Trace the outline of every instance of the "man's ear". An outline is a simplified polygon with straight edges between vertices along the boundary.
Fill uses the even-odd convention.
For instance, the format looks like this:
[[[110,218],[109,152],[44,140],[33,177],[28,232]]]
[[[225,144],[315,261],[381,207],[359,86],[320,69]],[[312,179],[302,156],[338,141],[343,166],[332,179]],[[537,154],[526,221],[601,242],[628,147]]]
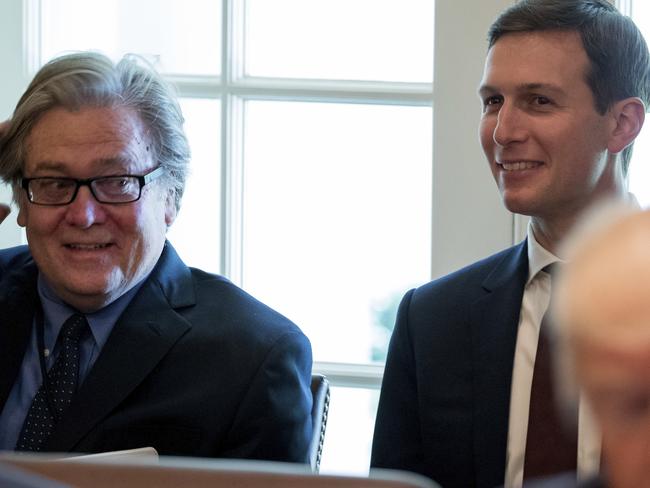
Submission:
[[[177,210],[175,202],[174,193],[173,191],[169,191],[166,196],[165,203],[165,222],[168,227],[172,225],[176,218],[177,214]]]
[[[616,102],[610,109],[610,113],[613,118],[613,129],[610,135],[609,141],[607,146],[610,153],[616,154],[621,152],[633,142],[640,132],[645,119],[645,106],[642,100],[637,97],[631,97]]]

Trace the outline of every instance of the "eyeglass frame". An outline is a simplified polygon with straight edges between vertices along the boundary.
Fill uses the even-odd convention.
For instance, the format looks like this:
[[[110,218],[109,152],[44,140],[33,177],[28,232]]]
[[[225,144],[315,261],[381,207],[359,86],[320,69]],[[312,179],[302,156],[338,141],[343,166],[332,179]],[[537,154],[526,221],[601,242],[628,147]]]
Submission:
[[[124,174],[116,175],[109,175],[85,179],[79,179],[64,177],[43,177],[21,178],[21,187],[25,190],[28,200],[31,204],[42,206],[61,206],[70,204],[75,200],[81,186],[87,186],[92,195],[98,203],[115,205],[128,204],[138,201],[141,197],[143,187],[162,176],[165,172],[164,167],[158,166],[147,174],[143,175]],[[113,178],[122,178],[124,177],[135,178],[139,185],[138,197],[132,200],[116,202],[103,201],[96,195],[92,185],[95,181]],[[64,203],[44,203],[34,202],[29,190],[29,183],[35,180],[62,180],[74,182],[76,186],[69,200]]]

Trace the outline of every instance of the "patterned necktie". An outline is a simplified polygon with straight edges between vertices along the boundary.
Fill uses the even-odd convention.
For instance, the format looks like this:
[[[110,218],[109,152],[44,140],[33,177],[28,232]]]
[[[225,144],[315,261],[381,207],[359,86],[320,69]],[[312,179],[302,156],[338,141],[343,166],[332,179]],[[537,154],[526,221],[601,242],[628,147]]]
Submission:
[[[70,403],[77,388],[79,365],[79,343],[83,332],[88,326],[86,318],[79,314],[73,314],[63,325],[58,337],[59,354],[54,364],[48,372],[34,398],[25,420],[15,450],[26,451],[40,451],[42,446],[51,434],[57,422]]]
[[[556,390],[553,384],[552,352],[549,339],[551,324],[548,310],[541,323],[537,350],[535,359],[530,401],[529,416],[524,463],[524,480],[576,469],[577,459],[577,432],[566,432],[567,422],[563,422],[557,410]],[[577,408],[574,413],[576,417],[572,421],[577,427],[577,417],[578,413]],[[548,266],[545,271],[552,273]]]

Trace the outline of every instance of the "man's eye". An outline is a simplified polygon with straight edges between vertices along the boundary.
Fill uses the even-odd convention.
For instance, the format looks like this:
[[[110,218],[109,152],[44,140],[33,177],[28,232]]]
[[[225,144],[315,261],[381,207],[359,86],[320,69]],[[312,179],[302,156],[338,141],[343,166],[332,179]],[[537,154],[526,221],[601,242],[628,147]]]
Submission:
[[[45,180],[38,181],[38,186],[42,189],[48,191],[66,190],[73,185],[70,181],[66,180],[47,179]]]
[[[546,97],[542,96],[535,96],[533,99],[533,103],[537,105],[547,105],[551,103],[551,100]]]
[[[116,178],[112,180],[112,185],[116,187],[124,187],[128,185],[130,181],[130,178]]]
[[[96,184],[99,189],[106,192],[115,193],[129,192],[137,185],[137,180],[132,177],[126,176],[122,177],[111,177],[99,180],[97,180]]]
[[[503,97],[495,95],[493,96],[489,96],[483,99],[483,108],[484,112],[490,112],[494,110],[498,106],[503,103]]]
[[[484,105],[487,106],[494,105],[498,104],[502,102],[502,97],[500,96],[491,96],[484,99]]]

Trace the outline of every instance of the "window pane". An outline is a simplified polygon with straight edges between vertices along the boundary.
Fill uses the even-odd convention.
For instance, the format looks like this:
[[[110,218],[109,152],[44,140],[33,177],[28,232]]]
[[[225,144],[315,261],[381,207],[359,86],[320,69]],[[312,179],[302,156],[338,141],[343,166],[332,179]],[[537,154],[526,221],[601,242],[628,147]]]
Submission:
[[[364,475],[368,475],[372,440],[379,396],[379,390],[332,387],[331,392],[331,398],[321,463],[320,473],[328,473]]]
[[[635,194],[640,204],[644,207],[650,207],[650,166],[647,161],[650,161],[650,117],[646,113],[646,120],[641,133],[637,138],[634,144],[633,156],[630,167],[629,174],[630,191]],[[632,5],[632,13],[633,19],[645,37],[647,42],[650,41],[650,3],[646,0],[635,0]]]
[[[646,116],[646,122],[641,133],[634,144],[633,156],[629,171],[630,175],[629,177],[630,191],[635,195],[639,202],[644,207],[650,207],[650,164],[648,164],[650,160],[650,117]]]
[[[220,148],[220,104],[219,100],[194,99],[181,99],[181,106],[186,122],[185,127],[192,153],[190,168],[190,175],[187,182],[180,212],[175,222],[168,232],[168,237],[186,264],[216,273],[220,273],[220,197],[221,193]]]
[[[253,76],[297,78],[433,82],[433,42],[434,0],[247,0],[246,20],[246,74]]]
[[[650,30],[650,3],[645,0],[633,0],[631,8],[632,12],[632,17],[635,23],[642,32],[647,41]]]
[[[408,288],[428,280],[430,275],[431,211],[432,112],[430,107],[418,107],[258,101],[246,104],[244,180],[243,285],[251,293],[294,320],[311,338],[315,360],[363,363],[383,360],[398,301]]]
[[[221,2],[214,0],[121,0],[42,0],[42,18],[41,59],[45,61],[65,51],[76,50],[100,50],[115,60],[127,53],[138,53],[158,61],[157,65],[161,71],[172,74],[218,75],[220,71],[221,19]]]

